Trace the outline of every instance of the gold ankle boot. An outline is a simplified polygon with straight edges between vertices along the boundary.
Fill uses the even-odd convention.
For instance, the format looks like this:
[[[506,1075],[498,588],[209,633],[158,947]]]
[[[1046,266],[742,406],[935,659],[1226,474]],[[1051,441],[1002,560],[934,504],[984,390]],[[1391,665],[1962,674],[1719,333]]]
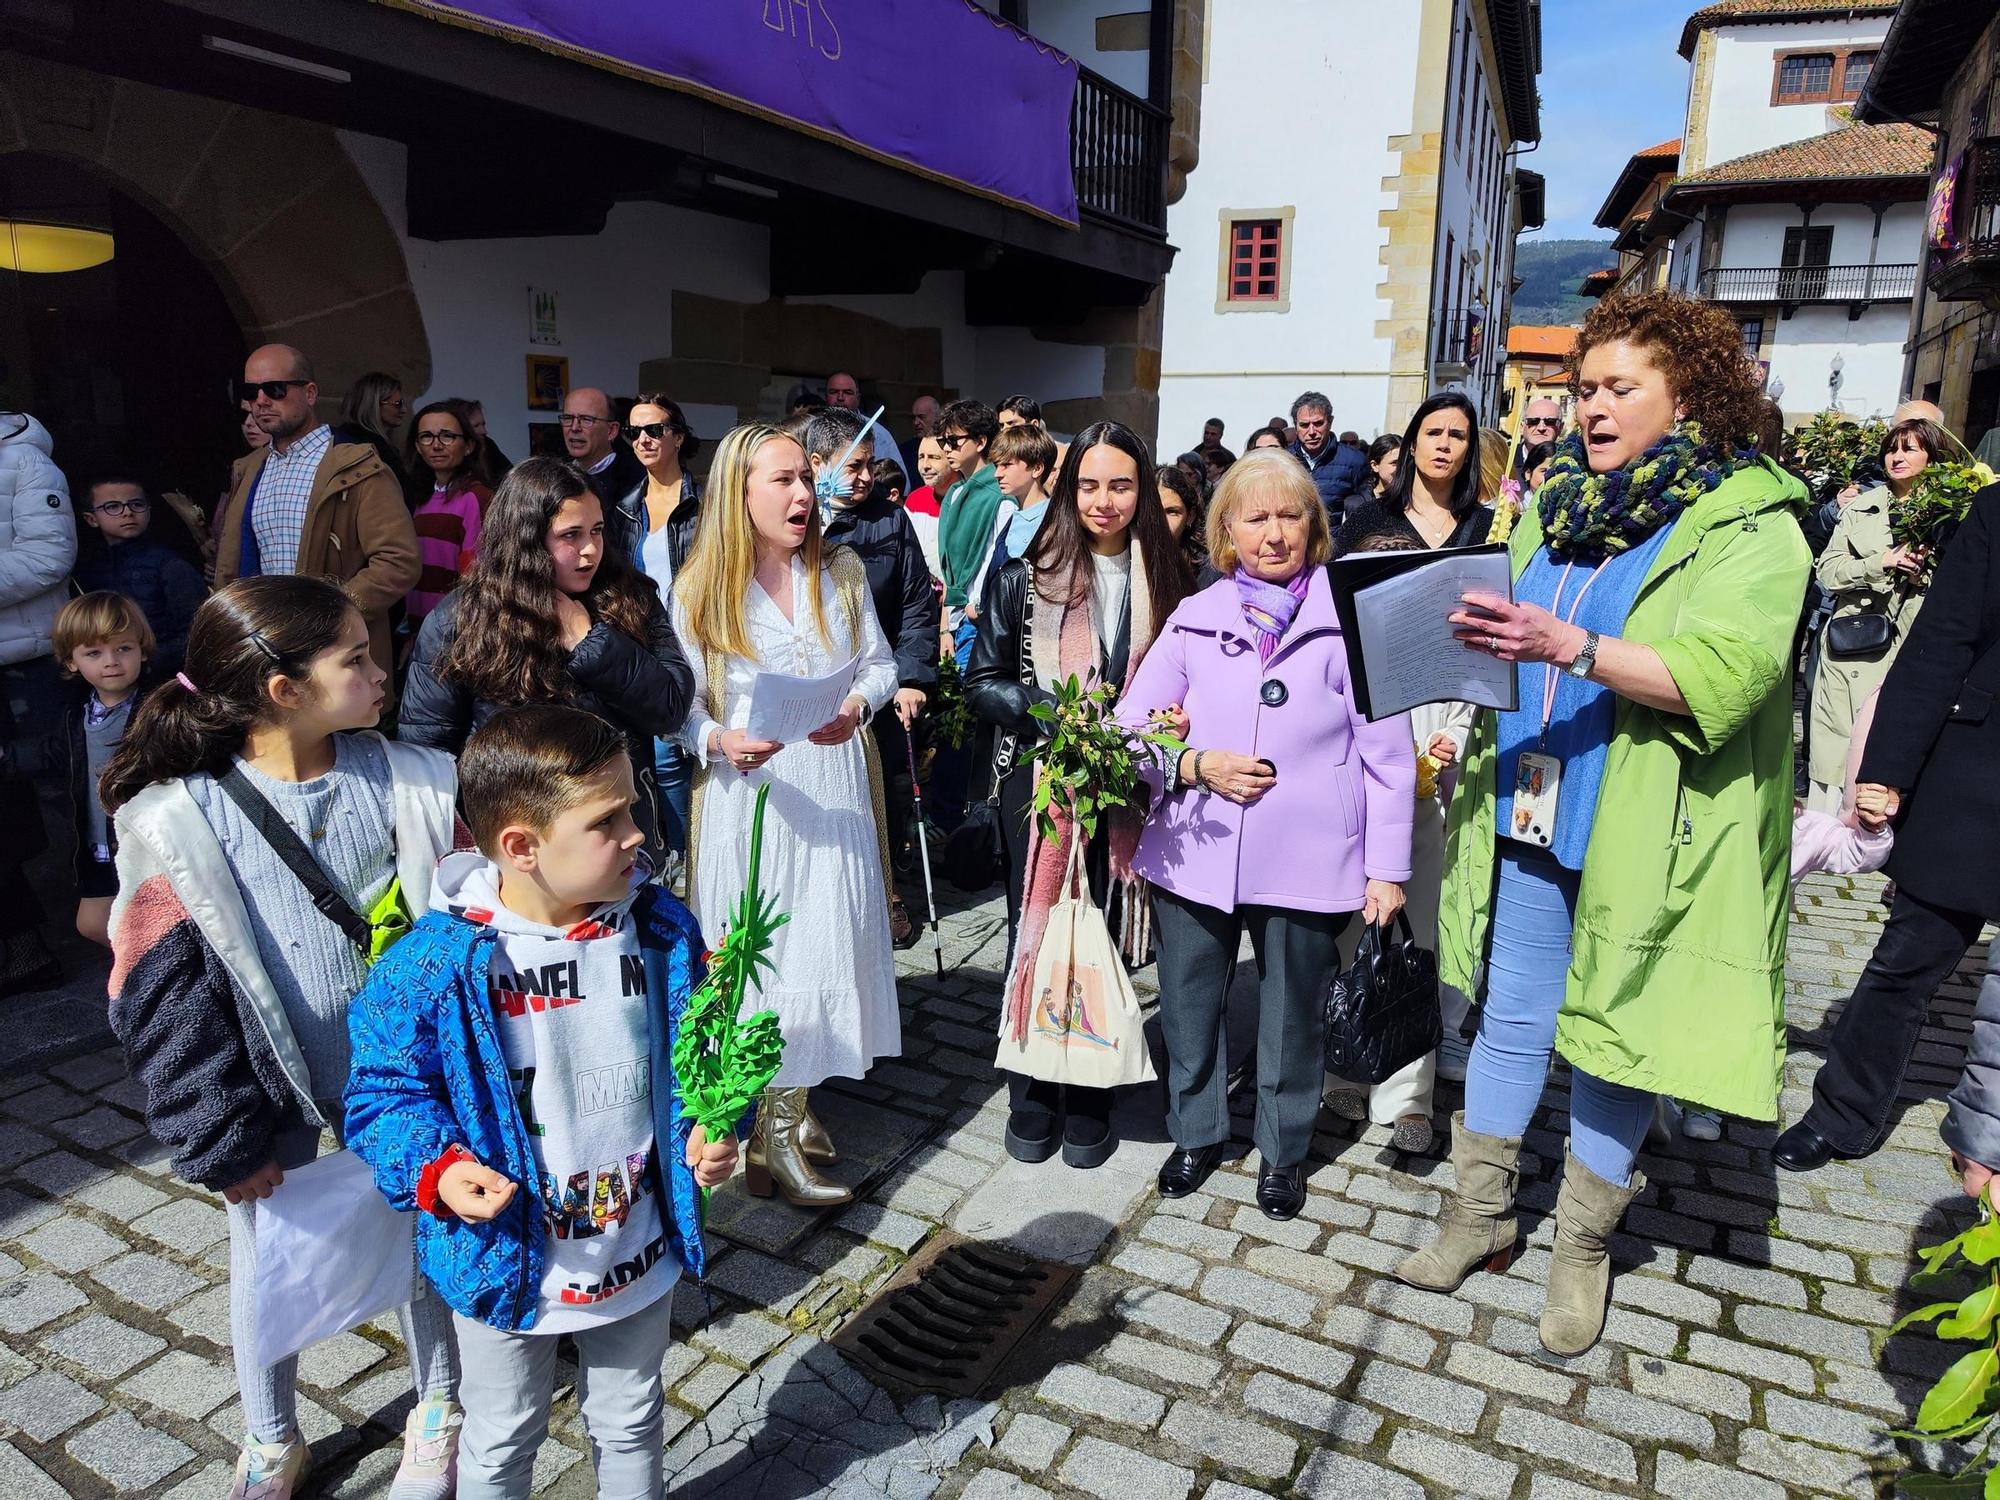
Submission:
[[[771,1197],[774,1185],[793,1206],[813,1208],[837,1206],[853,1201],[848,1188],[818,1176],[799,1144],[800,1124],[806,1110],[806,1089],[767,1089],[752,1136],[746,1162],[746,1188],[755,1197]]]
[[[833,1165],[839,1161],[839,1155],[830,1134],[812,1110],[808,1099],[803,1109],[798,1134],[798,1142],[801,1150],[809,1161],[819,1165]]]

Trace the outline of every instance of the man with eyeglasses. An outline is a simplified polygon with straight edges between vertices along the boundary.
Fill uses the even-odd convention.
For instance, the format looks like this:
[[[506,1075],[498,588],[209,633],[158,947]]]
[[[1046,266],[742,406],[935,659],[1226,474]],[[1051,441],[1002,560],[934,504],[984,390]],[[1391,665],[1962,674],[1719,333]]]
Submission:
[[[568,393],[560,418],[564,446],[571,460],[582,470],[603,508],[607,546],[617,546],[620,556],[632,557],[638,541],[619,502],[647,477],[644,468],[628,446],[618,441],[622,427],[614,417],[608,393],[596,387],[579,387]]]
[[[391,676],[387,687],[393,704],[394,660],[389,613],[418,581],[422,566],[416,536],[399,477],[370,444],[338,441],[315,412],[319,393],[310,362],[299,349],[271,343],[251,352],[234,395],[271,442],[237,461],[221,518],[215,573],[218,589],[239,577],[292,573],[320,576],[341,584],[369,627],[373,659]]]
[[[92,480],[77,511],[87,527],[103,541],[95,550],[80,549],[74,577],[82,590],[121,592],[136,602],[156,637],[156,647],[149,665],[155,674],[170,676],[180,668],[191,618],[208,592],[198,570],[170,546],[146,534],[152,518],[151,502],[142,486],[126,476],[108,475]]]

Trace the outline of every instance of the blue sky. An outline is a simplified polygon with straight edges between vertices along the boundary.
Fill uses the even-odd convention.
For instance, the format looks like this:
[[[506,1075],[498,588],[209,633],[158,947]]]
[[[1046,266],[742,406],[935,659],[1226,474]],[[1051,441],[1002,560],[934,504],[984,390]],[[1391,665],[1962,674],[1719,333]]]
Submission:
[[[1539,235],[1544,238],[1602,237],[1590,222],[1630,153],[1681,134],[1689,67],[1675,51],[1682,25],[1701,0],[1542,0],[1543,68],[1539,79],[1543,139],[1539,150],[1519,158],[1520,164],[1547,177],[1547,226]]]

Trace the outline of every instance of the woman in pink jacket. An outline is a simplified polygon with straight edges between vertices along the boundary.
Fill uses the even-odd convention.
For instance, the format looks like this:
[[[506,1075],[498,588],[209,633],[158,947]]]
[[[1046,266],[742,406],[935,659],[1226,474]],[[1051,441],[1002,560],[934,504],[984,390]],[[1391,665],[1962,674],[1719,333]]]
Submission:
[[[1166,622],[1119,709],[1129,723],[1178,705],[1189,718],[1188,751],[1147,774],[1156,797],[1132,864],[1154,888],[1163,1034],[1169,1057],[1169,1121],[1176,1149],[1159,1173],[1161,1195],[1180,1198],[1196,1190],[1216,1165],[1230,1132],[1226,1090],[1225,991],[1241,934],[1250,931],[1260,982],[1255,1141],[1262,1158],[1256,1199],[1269,1218],[1290,1219],[1303,1205],[1302,1165],[1312,1137],[1323,1076],[1322,1003],[1340,932],[1353,912],[1383,924],[1401,909],[1408,880],[1415,779],[1414,747],[1407,714],[1368,723],[1351,702],[1344,646],[1324,568],[1331,547],[1326,517],[1311,479],[1291,455],[1276,449],[1249,452],[1230,467],[1211,500],[1208,524],[1212,562],[1224,578],[1183,602]]]

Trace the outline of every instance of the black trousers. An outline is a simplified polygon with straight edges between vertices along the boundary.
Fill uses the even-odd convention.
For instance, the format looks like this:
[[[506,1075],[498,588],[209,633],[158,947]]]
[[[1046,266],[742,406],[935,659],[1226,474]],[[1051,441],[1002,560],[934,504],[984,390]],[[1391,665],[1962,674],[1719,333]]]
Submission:
[[[1890,916],[1851,996],[1834,1027],[1826,1061],[1815,1080],[1813,1101],[1803,1121],[1843,1155],[1860,1157],[1878,1149],[1889,1130],[1889,1119],[1936,987],[1954,970],[1982,931],[1983,919],[1979,914],[1934,906],[1899,888]]]

